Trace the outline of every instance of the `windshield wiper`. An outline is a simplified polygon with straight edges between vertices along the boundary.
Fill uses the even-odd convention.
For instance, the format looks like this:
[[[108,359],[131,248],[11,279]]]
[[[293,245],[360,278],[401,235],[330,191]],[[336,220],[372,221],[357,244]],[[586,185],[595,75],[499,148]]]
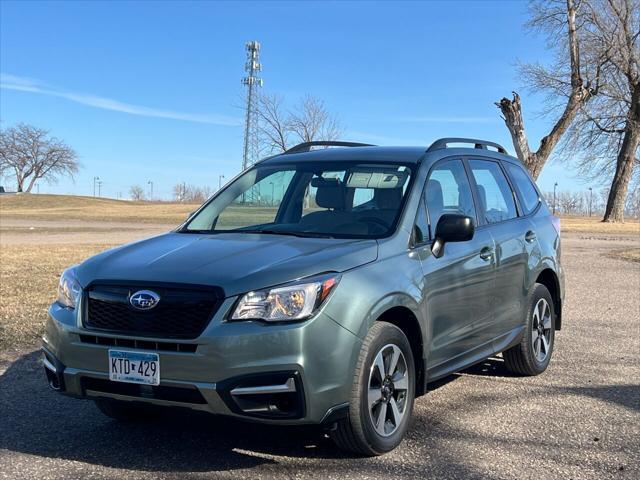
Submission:
[[[293,231],[289,231],[269,229],[248,229],[226,230],[199,230],[183,229],[178,231],[178,233],[199,234],[235,234],[239,233],[260,234],[265,234],[284,235],[308,238],[336,238],[328,234],[313,232]]]
[[[237,233],[242,233],[265,234],[284,235],[300,237],[307,238],[335,238],[329,234],[323,233],[314,232],[296,231],[291,231],[268,229],[244,229],[242,230],[236,230],[232,232]]]
[[[213,230],[205,229],[199,229],[201,230],[195,229],[180,229],[182,230],[177,230],[177,233],[199,234],[216,234],[221,232]]]

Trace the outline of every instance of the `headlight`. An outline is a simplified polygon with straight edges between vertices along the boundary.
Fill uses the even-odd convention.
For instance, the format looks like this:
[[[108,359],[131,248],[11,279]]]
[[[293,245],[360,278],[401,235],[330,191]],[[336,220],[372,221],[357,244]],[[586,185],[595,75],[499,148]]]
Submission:
[[[75,268],[72,267],[65,270],[61,275],[58,286],[58,294],[57,301],[63,306],[71,308],[75,308],[78,299],[81,292],[81,287],[75,275]]]
[[[339,280],[339,275],[326,275],[299,283],[250,292],[244,295],[237,304],[232,316],[231,320],[260,320],[276,322],[302,320],[311,316],[315,313],[337,284]]]

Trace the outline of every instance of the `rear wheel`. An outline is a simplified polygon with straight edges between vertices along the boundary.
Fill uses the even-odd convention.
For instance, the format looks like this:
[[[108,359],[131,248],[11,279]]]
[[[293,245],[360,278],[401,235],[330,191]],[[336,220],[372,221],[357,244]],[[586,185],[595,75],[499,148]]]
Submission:
[[[400,444],[408,427],[413,407],[415,391],[415,369],[411,348],[405,335],[398,327],[386,322],[378,322],[372,327],[363,343],[354,376],[348,417],[339,421],[336,427],[331,433],[331,437],[338,447],[355,453],[373,456],[388,452]]]
[[[152,419],[158,415],[158,408],[153,405],[146,405],[139,403],[125,401],[106,399],[96,399],[95,404],[102,413],[109,417],[122,422],[129,422],[144,421]]]
[[[553,351],[555,332],[555,312],[552,298],[547,288],[541,284],[535,284],[534,289],[530,298],[530,303],[527,315],[527,323],[521,343],[504,352],[503,356],[506,366],[510,371],[523,375],[537,375],[545,371],[550,361]]]

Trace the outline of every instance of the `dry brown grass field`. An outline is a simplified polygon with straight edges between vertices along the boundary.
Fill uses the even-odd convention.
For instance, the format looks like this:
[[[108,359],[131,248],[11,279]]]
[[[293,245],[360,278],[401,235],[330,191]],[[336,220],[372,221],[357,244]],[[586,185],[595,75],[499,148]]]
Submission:
[[[25,246],[0,244],[0,350],[10,346],[16,349],[33,345],[40,337],[46,317],[47,307],[55,298],[58,279],[63,269],[111,246],[106,244],[74,245],[31,245]],[[28,292],[28,298],[24,292]]]
[[[597,216],[588,217],[582,216],[561,216],[561,227],[563,231],[572,232],[593,233],[616,234],[635,234],[640,235],[640,224],[638,220],[632,219],[628,220],[621,224],[611,223],[605,223],[601,221],[601,217]]]
[[[191,204],[137,201],[128,201],[90,197],[59,195],[37,195],[24,194],[20,195],[8,195],[0,196],[0,217],[4,218],[44,220],[77,220],[147,223],[165,223],[180,224],[189,214],[200,205]]]
[[[2,196],[0,202],[0,352],[10,346],[17,349],[34,345],[38,341],[46,316],[47,307],[54,297],[58,278],[63,269],[109,247],[169,230],[182,222],[198,205],[123,201],[86,197],[23,194]],[[562,232],[575,232],[600,236],[617,234],[640,235],[640,224],[631,221],[621,225],[605,224],[595,217],[563,217]],[[640,247],[615,252],[611,254],[628,260],[640,261]],[[230,225],[242,219],[232,216],[225,221]],[[269,208],[260,208],[260,213],[268,214]],[[29,292],[29,301],[25,302],[25,292]]]

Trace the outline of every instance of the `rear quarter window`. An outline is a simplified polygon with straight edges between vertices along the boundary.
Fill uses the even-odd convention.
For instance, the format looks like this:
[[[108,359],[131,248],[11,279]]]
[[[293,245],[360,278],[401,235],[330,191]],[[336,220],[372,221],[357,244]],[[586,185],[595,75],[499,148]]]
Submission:
[[[540,202],[540,196],[532,181],[522,167],[506,162],[504,162],[508,172],[519,194],[524,212],[528,214],[534,211]]]

